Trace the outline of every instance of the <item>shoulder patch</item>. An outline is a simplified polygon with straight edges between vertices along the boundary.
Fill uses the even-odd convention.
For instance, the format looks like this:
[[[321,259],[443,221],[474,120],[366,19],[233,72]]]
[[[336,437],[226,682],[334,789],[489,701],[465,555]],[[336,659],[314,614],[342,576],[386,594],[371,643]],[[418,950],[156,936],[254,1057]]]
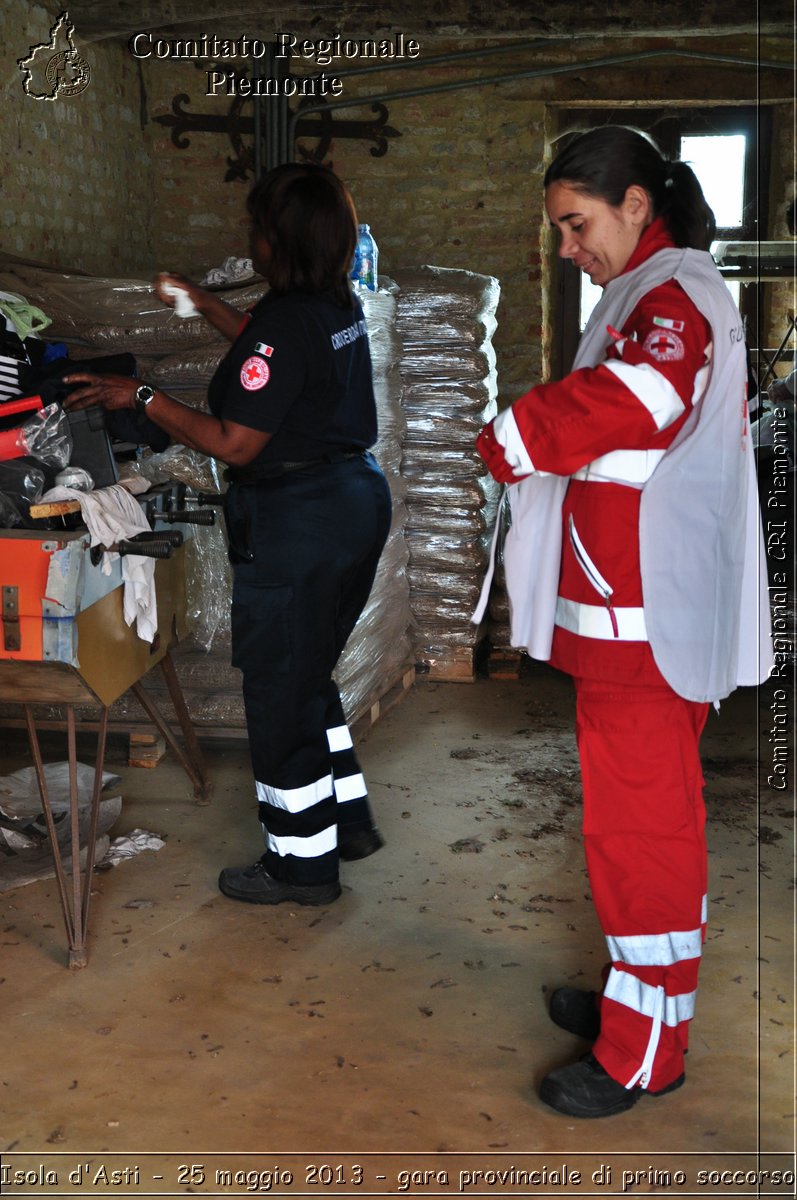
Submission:
[[[661,328],[650,332],[644,342],[643,349],[659,362],[680,361],[685,357],[685,350],[683,341],[673,330]]]
[[[240,373],[240,382],[244,388],[251,391],[261,389],[268,383],[270,376],[270,370],[268,364],[261,357],[252,355],[243,363]]]
[[[653,324],[673,331],[677,333],[683,332],[685,325],[684,321],[670,318],[666,318],[655,316],[653,318]]]

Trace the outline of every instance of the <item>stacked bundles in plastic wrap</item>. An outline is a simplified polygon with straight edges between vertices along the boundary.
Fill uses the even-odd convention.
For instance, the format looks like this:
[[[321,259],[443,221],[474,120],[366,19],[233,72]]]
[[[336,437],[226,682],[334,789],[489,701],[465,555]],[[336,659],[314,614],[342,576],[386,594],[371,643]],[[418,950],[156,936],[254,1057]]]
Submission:
[[[492,340],[500,286],[495,278],[460,270],[424,267],[396,274],[399,287],[397,326],[403,349],[401,369],[404,383],[404,408],[407,424],[402,468],[407,484],[407,539],[409,550],[410,601],[416,624],[416,662],[435,678],[468,680],[474,677],[474,652],[481,632],[471,621],[484,577],[499,490],[473,446],[481,426],[496,414],[497,381]]]
[[[398,683],[414,661],[409,581],[407,572],[408,554],[405,532],[407,514],[405,504],[406,483],[400,472],[406,425],[402,408],[401,347],[396,327],[396,290],[388,280],[380,279],[380,290],[359,292],[368,328],[378,420],[379,438],[373,451],[387,477],[393,500],[393,521],[369,600],[338,665],[336,676],[345,710],[350,719],[362,715],[373,702],[385,694],[388,682]]]
[[[71,358],[78,359],[126,351],[136,355],[138,376],[192,405],[205,406],[207,385],[228,346],[202,318],[181,319],[158,301],[149,283],[66,274],[0,255],[0,288],[22,295],[52,318],[46,339],[65,341]],[[393,525],[369,602],[338,666],[338,681],[349,721],[359,718],[405,676],[413,661],[404,504],[405,483],[400,474],[404,421],[401,402],[395,287],[362,294],[372,352],[380,434],[375,453],[385,471],[394,499]],[[195,640],[176,649],[174,656],[188,708],[198,728],[236,729],[245,727],[239,673],[230,666],[231,579],[221,521],[214,528],[200,527],[186,546],[186,591]],[[199,491],[220,491],[222,464],[179,446],[142,459],[134,468],[153,482],[175,478]],[[223,299],[245,312],[267,289],[260,279],[224,289]],[[113,705],[112,718],[118,723],[139,723],[143,717],[137,703],[129,694]],[[160,689],[160,673],[151,673],[143,682],[147,688]]]
[[[404,538],[406,484],[399,472],[405,424],[401,403],[400,347],[395,327],[396,309],[395,289],[388,282],[379,292],[360,294],[369,332],[380,438],[373,450],[387,477],[393,498],[393,522],[369,600],[335,671],[344,707],[350,722],[359,719],[395,685],[399,685],[413,662],[406,542]],[[194,563],[188,583],[195,637],[208,653],[189,648],[176,656],[181,680],[191,707],[205,724],[235,728],[245,724],[238,672],[229,667],[231,580],[221,533],[206,538],[204,529],[193,545]],[[149,470],[163,471],[188,482],[185,451],[169,451],[152,459]],[[195,358],[191,372],[186,372],[186,379],[208,381],[200,372],[201,364]],[[160,369],[174,371],[179,356],[173,355]],[[204,475],[198,472],[195,487],[213,487]],[[201,471],[202,462],[192,469]],[[178,388],[167,389],[179,395]]]

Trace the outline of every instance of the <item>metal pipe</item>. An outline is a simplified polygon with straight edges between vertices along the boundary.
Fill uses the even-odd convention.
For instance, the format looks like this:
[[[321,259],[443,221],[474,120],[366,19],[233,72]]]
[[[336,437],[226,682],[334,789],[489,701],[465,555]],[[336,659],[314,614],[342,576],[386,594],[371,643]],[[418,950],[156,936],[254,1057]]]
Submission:
[[[86,850],[85,879],[82,902],[82,928],[84,939],[87,934],[91,896],[91,887],[96,855],[96,848],[103,779],[103,770],[106,750],[108,723],[108,706],[102,705],[95,761],[95,769],[91,808],[90,825]]]
[[[427,68],[433,66],[454,63],[467,59],[484,57],[511,52],[524,52],[534,50],[556,48],[573,45],[573,36],[555,39],[537,39],[533,41],[518,43],[509,43],[502,45],[464,51],[453,51],[429,58],[405,60],[393,62],[388,60],[376,65],[365,67],[353,68],[336,73],[338,78],[347,79],[355,76],[394,70]]]
[[[289,127],[289,110],[287,97],[279,94],[270,105],[270,110],[272,114],[272,130],[273,138],[267,166],[271,168],[291,161],[290,144],[288,135]],[[288,68],[284,59],[278,57],[276,44],[272,48],[272,74],[279,82],[288,77]]]
[[[275,164],[276,141],[278,130],[279,115],[275,105],[269,105],[268,110],[268,123],[262,168],[266,171],[270,170]],[[268,46],[268,72],[270,76],[276,73],[277,69],[276,56],[276,48],[273,44]],[[259,173],[256,178],[260,177]]]
[[[262,107],[258,102],[254,106],[253,120],[254,124],[253,135],[253,170],[255,179],[259,178],[262,172]],[[259,78],[260,65],[258,60],[255,64],[253,75],[254,79]]]
[[[740,56],[716,54],[700,51],[690,51],[673,48],[642,51],[589,61],[539,68],[476,79],[460,80],[429,86],[359,97],[322,104],[305,106],[291,114],[289,126],[289,143],[292,153],[296,140],[295,131],[298,120],[314,112],[322,112],[452,91],[493,85],[527,79],[558,75],[586,69],[608,67],[664,57],[680,57],[724,65],[741,66],[757,69],[792,69],[792,64],[772,61],[750,60]]]

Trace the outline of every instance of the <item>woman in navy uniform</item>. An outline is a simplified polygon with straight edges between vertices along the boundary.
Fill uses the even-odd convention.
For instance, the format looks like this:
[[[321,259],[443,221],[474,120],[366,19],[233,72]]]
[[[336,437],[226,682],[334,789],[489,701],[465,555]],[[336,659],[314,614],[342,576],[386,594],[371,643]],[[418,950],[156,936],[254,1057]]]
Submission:
[[[222,869],[218,883],[225,896],[255,903],[327,904],[339,896],[338,860],[363,858],[383,845],[371,815],[366,790],[332,673],[368,597],[391,522],[391,499],[386,480],[369,450],[378,435],[365,316],[348,280],[357,237],[356,213],[348,191],[331,171],[313,164],[288,164],[272,170],[255,185],[248,200],[253,264],[271,287],[246,318],[219,298],[178,276],[161,275],[155,289],[165,303],[174,304],[173,288],[182,289],[202,315],[233,342],[208,388],[209,413],[200,412],[137,380],[73,374],[69,380],[87,384],[70,395],[68,406],[139,407],[177,441],[228,463],[225,509],[233,571],[232,662],[242,670],[246,717],[265,852],[251,867]]]

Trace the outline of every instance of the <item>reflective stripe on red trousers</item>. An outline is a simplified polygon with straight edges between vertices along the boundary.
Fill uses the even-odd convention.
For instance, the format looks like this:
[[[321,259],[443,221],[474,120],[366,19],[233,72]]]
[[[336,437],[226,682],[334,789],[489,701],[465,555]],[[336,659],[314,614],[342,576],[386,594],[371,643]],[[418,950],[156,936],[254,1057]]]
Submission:
[[[670,1085],[682,1072],[689,1022],[694,1011],[701,949],[705,936],[707,869],[702,773],[698,745],[709,706],[684,700],[667,687],[631,687],[576,680],[577,736],[581,765],[584,803],[583,826],[586,859],[595,907],[607,942],[611,964],[601,1001],[601,1031],[593,1052],[610,1075],[627,1087],[640,1086],[654,1092]]]

